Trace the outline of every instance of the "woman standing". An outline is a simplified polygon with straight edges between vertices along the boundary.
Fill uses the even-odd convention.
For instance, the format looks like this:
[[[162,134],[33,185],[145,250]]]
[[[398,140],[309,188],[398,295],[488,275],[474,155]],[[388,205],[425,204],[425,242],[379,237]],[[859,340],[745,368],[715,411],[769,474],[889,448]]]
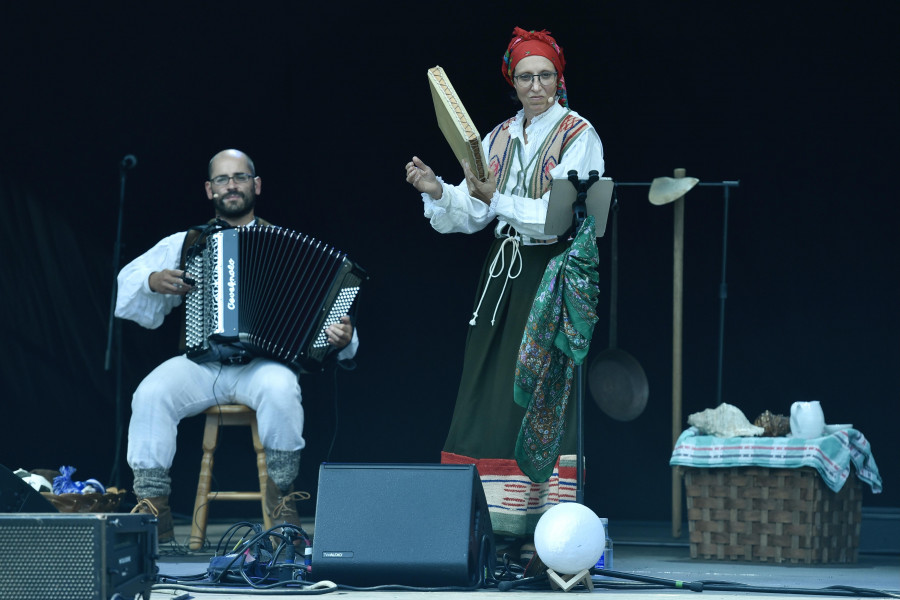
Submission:
[[[553,177],[565,179],[571,169],[585,177],[592,170],[604,173],[603,145],[591,124],[568,106],[564,74],[565,62],[563,51],[547,31],[526,31],[516,27],[501,65],[502,76],[513,88],[522,107],[514,116],[495,127],[481,142],[490,172],[487,181],[480,181],[464,163],[465,180],[459,185],[448,185],[415,155],[406,166],[406,180],[422,193],[425,214],[434,229],[442,233],[473,233],[493,224],[495,239],[490,248],[481,275],[465,349],[463,370],[451,425],[441,458],[442,463],[476,464],[484,486],[495,533],[529,541],[540,515],[561,500],[575,500],[575,410],[566,411],[567,431],[562,440],[559,465],[549,481],[535,484],[518,468],[514,453],[525,410],[513,401],[513,386],[518,352],[535,293],[550,259],[565,250],[565,243],[543,231]]]

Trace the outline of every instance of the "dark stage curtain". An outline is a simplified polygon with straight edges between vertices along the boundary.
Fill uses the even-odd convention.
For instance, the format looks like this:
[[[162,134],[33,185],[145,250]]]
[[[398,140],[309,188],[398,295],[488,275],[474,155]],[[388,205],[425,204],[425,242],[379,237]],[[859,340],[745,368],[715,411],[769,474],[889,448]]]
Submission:
[[[0,206],[5,217],[0,223],[0,245],[5,266],[0,271],[2,306],[3,357],[0,361],[5,429],[16,431],[4,446],[0,462],[11,468],[57,468],[62,464],[77,465],[85,478],[96,476],[106,480],[114,444],[115,408],[113,378],[104,368],[108,312],[112,266],[109,258],[83,247],[72,224],[43,199],[8,178],[0,178]]]

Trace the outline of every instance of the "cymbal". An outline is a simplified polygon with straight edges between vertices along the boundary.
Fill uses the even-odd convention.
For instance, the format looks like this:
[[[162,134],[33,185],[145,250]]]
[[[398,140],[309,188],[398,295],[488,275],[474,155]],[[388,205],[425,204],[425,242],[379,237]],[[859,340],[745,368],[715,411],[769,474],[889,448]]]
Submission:
[[[678,178],[664,177],[653,178],[649,192],[649,201],[655,205],[662,205],[670,203],[683,196],[699,182],[699,179],[692,177],[684,177]]]

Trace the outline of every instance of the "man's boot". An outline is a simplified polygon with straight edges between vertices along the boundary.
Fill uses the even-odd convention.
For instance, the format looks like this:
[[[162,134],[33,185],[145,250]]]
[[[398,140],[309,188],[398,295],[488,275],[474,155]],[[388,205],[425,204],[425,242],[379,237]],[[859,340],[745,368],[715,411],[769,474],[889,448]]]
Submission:
[[[148,498],[138,498],[138,503],[130,513],[146,514],[150,514],[157,518],[158,542],[163,543],[174,540],[174,524],[171,510],[168,503],[168,495]]]
[[[300,528],[301,524],[296,504],[297,500],[306,500],[310,498],[310,493],[301,491],[293,491],[293,486],[286,491],[282,491],[270,477],[267,481],[265,500],[267,514],[274,526],[286,523],[293,525]]]

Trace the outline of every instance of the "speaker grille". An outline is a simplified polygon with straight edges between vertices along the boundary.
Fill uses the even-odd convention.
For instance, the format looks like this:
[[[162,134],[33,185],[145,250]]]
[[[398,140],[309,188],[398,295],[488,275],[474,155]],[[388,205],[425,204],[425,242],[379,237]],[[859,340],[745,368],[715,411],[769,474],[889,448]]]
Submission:
[[[484,493],[474,465],[388,464],[325,464],[320,467],[311,575],[318,580],[327,579],[339,584],[359,586],[400,585],[430,588],[449,586],[468,587],[478,582],[482,542],[493,537]]]
[[[118,592],[123,598],[148,597],[156,569],[154,562],[156,547],[155,524],[140,515],[106,513],[102,514],[24,513],[20,514],[0,514],[0,565],[4,566],[0,579],[0,600],[107,600]]]
[[[100,577],[94,564],[94,550],[97,546],[97,536],[96,527],[75,526],[68,524],[60,526],[46,522],[6,523],[0,530],[0,558],[5,574],[0,580],[0,598],[28,600],[71,600],[85,598],[100,598]]]

